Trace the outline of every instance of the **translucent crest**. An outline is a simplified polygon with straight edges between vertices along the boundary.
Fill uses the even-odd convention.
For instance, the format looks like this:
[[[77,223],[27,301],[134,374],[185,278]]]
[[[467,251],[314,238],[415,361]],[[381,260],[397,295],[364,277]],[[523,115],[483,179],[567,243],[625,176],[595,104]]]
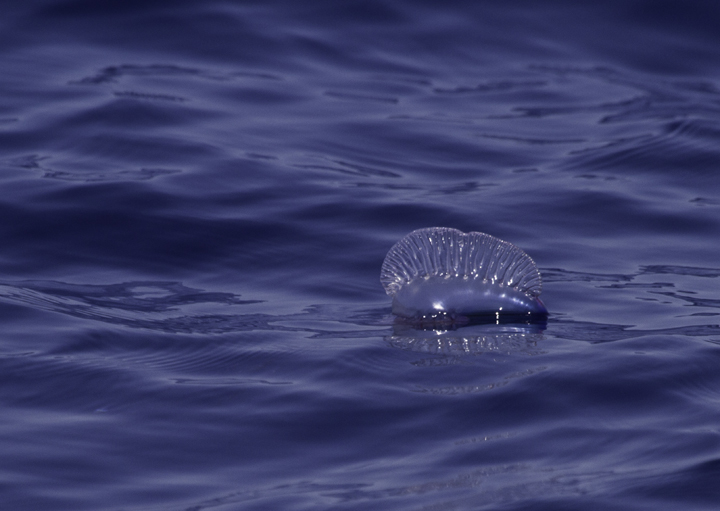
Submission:
[[[380,279],[388,295],[393,296],[407,283],[416,279],[435,276],[442,277],[466,277],[470,279],[481,279],[489,283],[509,287],[535,297],[541,293],[541,276],[534,261],[523,251],[514,245],[487,234],[476,232],[465,233],[451,228],[434,227],[416,230],[406,236],[395,244],[387,254],[382,266]]]

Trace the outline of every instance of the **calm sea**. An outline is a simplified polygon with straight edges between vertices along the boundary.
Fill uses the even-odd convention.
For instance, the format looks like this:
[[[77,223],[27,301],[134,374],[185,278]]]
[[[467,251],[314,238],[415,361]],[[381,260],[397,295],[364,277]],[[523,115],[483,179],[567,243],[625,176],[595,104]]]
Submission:
[[[0,27],[0,501],[1,509],[70,511],[403,510],[716,510],[720,504],[720,7],[716,1],[379,1],[28,0],[3,6]],[[445,332],[407,329],[395,323],[378,275],[390,246],[414,229],[434,226],[484,232],[516,244],[535,259],[543,275],[543,299],[551,314],[546,326],[478,325]]]

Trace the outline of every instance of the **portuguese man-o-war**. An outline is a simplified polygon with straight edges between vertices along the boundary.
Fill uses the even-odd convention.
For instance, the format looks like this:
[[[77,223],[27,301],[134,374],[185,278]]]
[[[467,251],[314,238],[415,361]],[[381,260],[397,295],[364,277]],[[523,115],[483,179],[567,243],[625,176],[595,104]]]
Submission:
[[[541,276],[534,261],[523,251],[514,245],[487,234],[476,232],[465,233],[451,228],[434,227],[416,230],[404,237],[393,246],[386,256],[381,269],[381,281],[388,295],[392,297],[392,313],[411,322],[437,324],[480,318],[499,320],[541,320],[547,318],[547,309],[539,297],[541,290]]]

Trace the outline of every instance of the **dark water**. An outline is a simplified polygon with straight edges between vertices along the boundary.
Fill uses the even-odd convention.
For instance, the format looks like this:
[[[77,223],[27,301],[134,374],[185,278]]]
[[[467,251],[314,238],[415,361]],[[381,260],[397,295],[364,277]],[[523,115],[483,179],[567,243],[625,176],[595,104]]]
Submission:
[[[715,2],[643,1],[574,2],[284,1],[77,1],[20,1],[4,7],[0,23],[0,453],[0,501],[4,510],[576,510],[716,509],[720,501],[720,53],[720,8]],[[472,327],[444,334],[412,331],[395,324],[378,276],[386,251],[407,232],[431,225],[486,232],[519,245],[537,261],[544,278],[543,298],[551,313],[547,327]]]

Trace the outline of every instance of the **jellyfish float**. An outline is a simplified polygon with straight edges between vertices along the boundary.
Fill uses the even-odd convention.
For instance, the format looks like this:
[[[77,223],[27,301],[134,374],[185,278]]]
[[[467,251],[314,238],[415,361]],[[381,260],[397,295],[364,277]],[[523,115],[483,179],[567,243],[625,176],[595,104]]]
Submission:
[[[388,295],[392,297],[392,312],[403,320],[412,324],[433,326],[475,320],[499,322],[531,322],[547,320],[547,309],[539,297],[541,290],[541,276],[534,261],[523,251],[514,245],[487,234],[476,232],[465,233],[451,228],[432,227],[413,231],[395,244],[386,256],[381,269],[381,281]]]

